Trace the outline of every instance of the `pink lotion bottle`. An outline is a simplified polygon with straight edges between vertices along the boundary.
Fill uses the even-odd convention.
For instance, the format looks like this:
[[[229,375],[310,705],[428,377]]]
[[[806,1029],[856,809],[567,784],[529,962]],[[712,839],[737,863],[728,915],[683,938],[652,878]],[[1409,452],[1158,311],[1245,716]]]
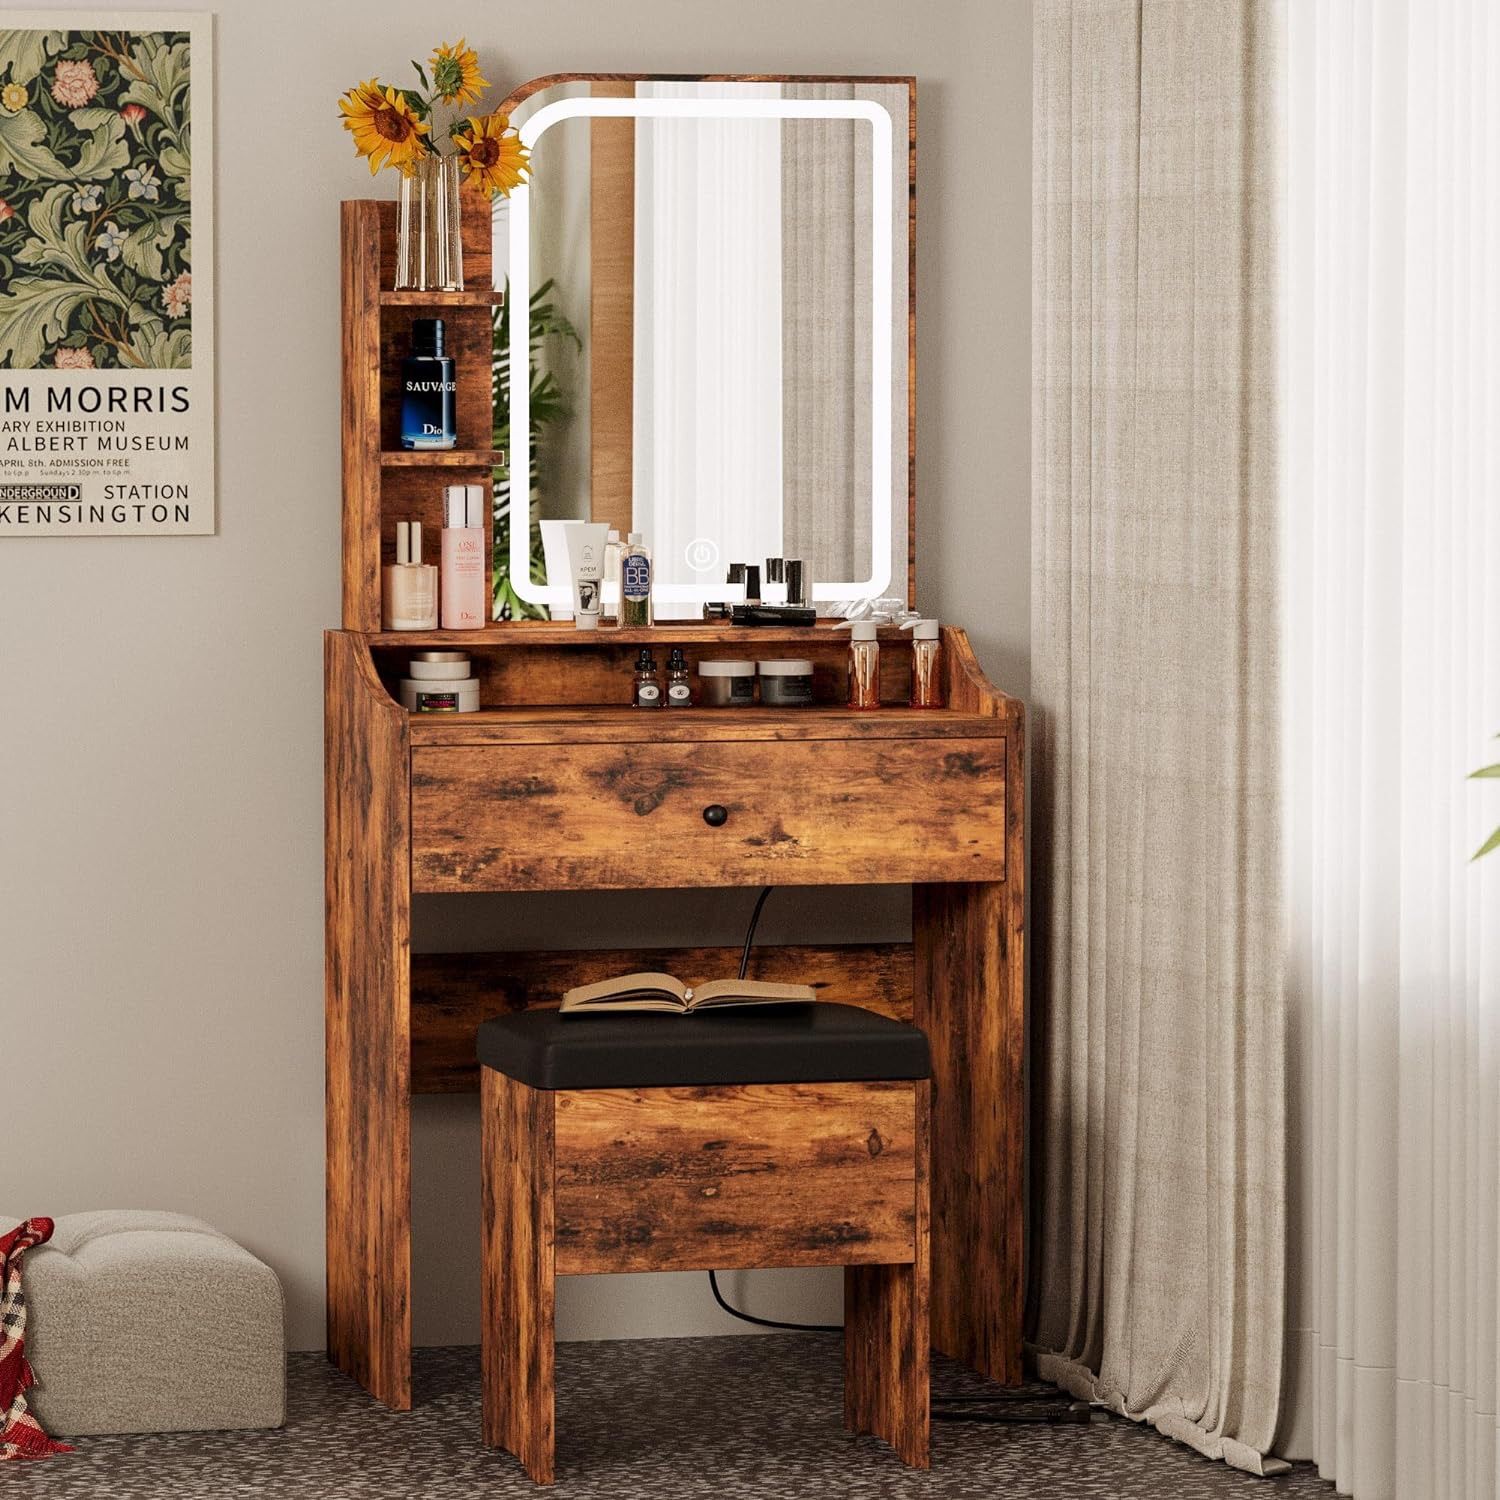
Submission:
[[[446,630],[483,629],[488,615],[488,596],[483,520],[484,490],[480,484],[446,485],[444,492],[444,524],[441,536],[440,569],[441,627]]]

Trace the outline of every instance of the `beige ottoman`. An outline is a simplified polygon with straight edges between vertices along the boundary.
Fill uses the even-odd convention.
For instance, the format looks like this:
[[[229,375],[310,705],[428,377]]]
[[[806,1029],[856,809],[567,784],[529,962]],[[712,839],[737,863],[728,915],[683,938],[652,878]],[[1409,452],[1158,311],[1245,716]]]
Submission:
[[[27,1353],[38,1381],[28,1400],[44,1428],[54,1436],[281,1426],[285,1413],[285,1344],[283,1294],[275,1272],[201,1220],[167,1212],[109,1210],[58,1217],[51,1241],[28,1252],[23,1264],[23,1287],[27,1305]]]

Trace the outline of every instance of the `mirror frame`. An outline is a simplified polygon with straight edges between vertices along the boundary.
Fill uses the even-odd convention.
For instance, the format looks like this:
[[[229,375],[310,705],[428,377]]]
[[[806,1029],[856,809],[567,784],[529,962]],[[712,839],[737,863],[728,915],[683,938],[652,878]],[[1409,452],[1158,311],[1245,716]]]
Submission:
[[[510,117],[518,106],[541,90],[566,84],[589,83],[691,82],[794,83],[902,86],[908,90],[907,257],[907,518],[906,599],[908,607],[915,607],[916,488],[916,78],[902,75],[597,73],[566,73],[547,74],[519,85],[500,105],[500,111]],[[523,575],[529,577],[529,525],[523,538],[512,524],[512,568],[516,565],[518,541],[522,556]],[[512,317],[512,368],[529,369],[529,345],[525,345],[526,357],[521,366],[516,366],[517,321]],[[515,503],[520,491],[515,481],[516,453],[509,455],[512,475],[511,502]],[[573,112],[578,117],[630,114],[624,110]],[[529,512],[531,490],[523,468],[524,502]],[[512,380],[513,412],[515,391],[526,388],[526,380]],[[892,244],[892,274],[898,263],[899,248]],[[898,354],[894,339],[891,354],[892,366]],[[514,450],[516,426],[512,419],[512,446]],[[529,449],[529,429],[521,447]],[[898,581],[893,573],[888,589]],[[719,597],[723,589],[715,589],[712,596]],[[524,258],[529,265],[529,244]]]

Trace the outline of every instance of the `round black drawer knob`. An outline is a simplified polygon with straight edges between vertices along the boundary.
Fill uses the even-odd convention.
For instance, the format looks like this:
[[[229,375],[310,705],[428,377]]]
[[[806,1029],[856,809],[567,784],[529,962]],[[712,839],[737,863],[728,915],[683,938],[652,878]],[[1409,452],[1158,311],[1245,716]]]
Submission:
[[[727,808],[720,804],[711,804],[703,810],[703,819],[710,827],[721,827],[727,822],[729,814]]]

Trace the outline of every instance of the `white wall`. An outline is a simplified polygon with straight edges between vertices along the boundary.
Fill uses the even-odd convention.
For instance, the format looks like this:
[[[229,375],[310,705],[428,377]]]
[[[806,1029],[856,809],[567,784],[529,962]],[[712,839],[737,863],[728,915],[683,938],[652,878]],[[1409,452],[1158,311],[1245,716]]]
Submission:
[[[228,0],[218,8],[219,533],[215,538],[11,540],[0,544],[0,655],[8,705],[0,738],[0,1091],[5,1118],[0,1205],[31,1214],[113,1205],[158,1206],[203,1215],[277,1267],[287,1287],[293,1347],[322,1343],[321,786],[320,630],[338,620],[339,466],[337,200],[372,191],[333,107],[340,88],[466,32],[497,83],[567,70],[915,73],[919,79],[919,593],[923,606],[969,628],[986,666],[1004,687],[1025,693],[1028,656],[1030,5],[1024,0],[564,0],[492,10],[374,0]],[[418,1339],[475,1341],[477,1150],[472,1100],[419,1101],[414,1139]],[[687,1281],[606,1279],[566,1288],[562,1331],[567,1337],[720,1327],[697,1277]],[[731,941],[743,917],[743,896],[702,892],[640,909],[607,902],[587,907],[585,940],[605,943],[618,928],[671,938],[674,925]],[[578,928],[570,907],[544,903],[522,917],[482,898],[461,898],[461,915],[420,909],[417,930],[434,946],[524,920]],[[781,1276],[748,1292],[760,1312],[834,1313],[830,1279]],[[829,935],[840,914],[827,900],[819,909],[768,914],[767,936]],[[866,928],[900,927],[904,911],[875,892]]]

